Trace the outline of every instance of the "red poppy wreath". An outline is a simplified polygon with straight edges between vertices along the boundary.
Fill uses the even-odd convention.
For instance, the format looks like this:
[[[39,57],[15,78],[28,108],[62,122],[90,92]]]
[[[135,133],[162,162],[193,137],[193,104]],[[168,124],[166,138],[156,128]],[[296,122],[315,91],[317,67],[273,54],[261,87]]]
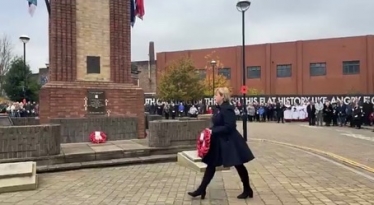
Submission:
[[[89,137],[90,137],[90,141],[93,143],[97,144],[101,143],[105,143],[107,139],[107,135],[104,132],[100,131],[95,131],[91,133]]]
[[[200,134],[198,137],[197,142],[197,152],[199,157],[203,158],[208,153],[210,146],[211,135],[211,131],[208,129],[204,129]]]

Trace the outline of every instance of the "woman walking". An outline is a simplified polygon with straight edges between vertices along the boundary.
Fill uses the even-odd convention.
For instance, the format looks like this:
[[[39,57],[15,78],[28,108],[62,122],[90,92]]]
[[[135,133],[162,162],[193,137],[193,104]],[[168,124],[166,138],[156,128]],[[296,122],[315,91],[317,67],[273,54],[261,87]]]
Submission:
[[[207,166],[201,183],[197,190],[188,193],[190,196],[195,197],[199,196],[204,200],[206,193],[206,188],[214,176],[217,166],[231,167],[234,166],[238,173],[243,185],[243,192],[236,197],[240,199],[253,198],[253,191],[250,185],[248,172],[244,164],[254,159],[254,156],[243,138],[236,128],[236,120],[234,108],[230,103],[230,92],[228,88],[224,87],[225,88],[216,88],[214,97],[217,104],[217,110],[212,119],[213,126],[211,128],[211,141],[210,148],[206,156],[202,157],[202,161],[207,164]]]

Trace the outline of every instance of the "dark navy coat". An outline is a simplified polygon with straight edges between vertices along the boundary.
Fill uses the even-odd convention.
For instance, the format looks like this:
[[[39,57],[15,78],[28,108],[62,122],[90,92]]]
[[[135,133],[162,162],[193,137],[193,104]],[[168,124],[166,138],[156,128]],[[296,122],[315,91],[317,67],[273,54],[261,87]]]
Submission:
[[[201,160],[209,166],[220,166],[229,167],[243,164],[252,160],[255,158],[253,154],[242,136],[236,129],[236,118],[234,110],[234,107],[227,102],[223,102],[220,106],[217,107],[217,112],[213,115],[212,120],[213,125],[211,128],[212,132],[210,148],[206,156]]]

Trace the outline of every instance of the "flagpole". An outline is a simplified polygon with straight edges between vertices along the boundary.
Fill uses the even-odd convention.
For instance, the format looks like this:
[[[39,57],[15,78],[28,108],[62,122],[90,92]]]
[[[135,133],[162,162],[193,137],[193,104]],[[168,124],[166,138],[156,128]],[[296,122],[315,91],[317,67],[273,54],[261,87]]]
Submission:
[[[50,4],[49,0],[45,0],[45,2],[49,16],[51,12],[50,9],[51,11]]]

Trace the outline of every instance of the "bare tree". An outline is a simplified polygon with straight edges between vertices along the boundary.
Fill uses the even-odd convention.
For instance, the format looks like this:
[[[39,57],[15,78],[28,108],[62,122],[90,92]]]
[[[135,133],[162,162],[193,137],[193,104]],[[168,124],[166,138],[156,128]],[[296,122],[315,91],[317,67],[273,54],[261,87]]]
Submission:
[[[0,36],[0,96],[1,96],[3,92],[2,88],[5,81],[5,76],[6,74],[9,70],[11,61],[13,58],[13,51],[12,53],[13,47],[10,38],[6,35],[2,35],[4,36]]]

